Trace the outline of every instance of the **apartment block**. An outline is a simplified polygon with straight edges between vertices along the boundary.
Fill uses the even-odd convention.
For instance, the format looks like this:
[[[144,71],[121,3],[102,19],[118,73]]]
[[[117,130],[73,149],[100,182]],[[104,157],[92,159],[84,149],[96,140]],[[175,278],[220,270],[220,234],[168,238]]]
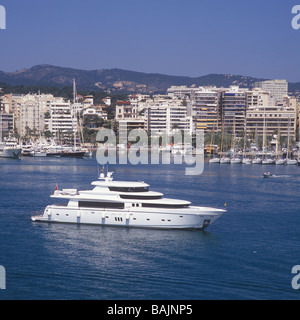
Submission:
[[[115,118],[118,122],[120,120],[133,119],[137,119],[139,115],[138,110],[138,108],[136,104],[131,104],[130,101],[117,101],[116,104],[116,113]]]
[[[173,99],[168,96],[163,96],[159,95],[152,98],[146,101],[145,115],[146,125],[148,131],[160,135],[165,133],[170,134],[174,129],[178,129],[190,134],[192,134],[193,129],[192,122],[192,117],[188,115],[188,111],[185,100],[174,98]]]
[[[49,118],[45,120],[45,130],[48,130],[57,136],[63,134],[71,134],[77,130],[77,108],[73,110],[73,107],[69,101],[65,103],[65,100],[61,98],[60,100],[53,102],[49,103]]]
[[[0,142],[2,138],[9,136],[10,132],[12,134],[14,130],[14,115],[12,114],[4,113],[0,113]]]
[[[246,106],[246,93],[247,89],[242,89],[237,86],[232,86],[228,89],[221,90],[221,102],[222,124],[223,126],[232,130],[232,132],[235,131],[236,135],[243,135],[245,128]]]
[[[203,87],[191,92],[191,102],[189,105],[189,111],[195,125],[195,129],[202,129],[206,131],[217,131],[221,129],[221,120],[222,115],[221,110],[221,91],[216,90],[216,88]]]
[[[294,139],[296,138],[296,120],[297,118],[296,113],[296,109],[292,108],[286,108],[279,106],[258,106],[254,107],[250,107],[247,111],[246,118],[246,131],[247,135],[269,136],[279,133],[281,137],[287,137],[289,136]]]
[[[269,100],[270,105],[275,105],[282,104],[283,102],[284,97],[288,95],[288,82],[285,80],[271,80],[267,81],[257,82],[254,85],[255,88],[259,88],[265,91],[269,92],[270,96],[270,102]]]

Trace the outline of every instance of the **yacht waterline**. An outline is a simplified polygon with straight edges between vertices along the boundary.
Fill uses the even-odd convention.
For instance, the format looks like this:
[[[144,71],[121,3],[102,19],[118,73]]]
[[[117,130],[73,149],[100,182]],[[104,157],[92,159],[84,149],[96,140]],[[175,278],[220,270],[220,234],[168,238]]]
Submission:
[[[43,214],[39,216],[32,216],[32,221],[41,222],[72,223],[79,224],[90,224],[106,226],[133,227],[163,229],[198,229],[203,230],[224,214],[226,210],[207,207],[192,206],[188,201],[164,198],[162,193],[150,191],[147,183],[139,182],[113,181],[112,173],[108,173],[107,177],[101,174],[99,180],[92,183],[95,189],[87,191],[78,191],[74,189],[55,190],[51,198],[64,199],[68,200],[68,205],[51,205],[47,206]]]

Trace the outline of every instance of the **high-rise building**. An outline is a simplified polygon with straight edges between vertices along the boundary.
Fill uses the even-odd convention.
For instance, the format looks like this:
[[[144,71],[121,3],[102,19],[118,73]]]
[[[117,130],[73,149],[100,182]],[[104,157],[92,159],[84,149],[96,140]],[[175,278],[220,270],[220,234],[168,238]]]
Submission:
[[[190,134],[192,133],[191,117],[188,116],[187,108],[186,104],[183,100],[175,98],[171,99],[170,97],[166,96],[154,96],[153,99],[147,100],[146,105],[145,113],[146,119],[146,125],[148,132],[159,134],[164,134],[162,133],[170,134],[174,129],[178,129]]]
[[[255,88],[260,88],[265,91],[269,92],[270,96],[270,105],[275,105],[282,104],[284,99],[284,97],[288,95],[288,82],[285,80],[271,80],[267,81],[257,82],[254,85]]]
[[[65,102],[62,98],[60,100],[53,102],[49,103],[49,115],[45,121],[45,131],[49,131],[56,135],[73,134],[77,129],[77,117],[76,112],[73,112],[72,106],[69,101]]]
[[[228,89],[221,90],[221,103],[222,121],[222,125],[227,128],[233,131],[240,136],[244,134],[245,128],[246,104],[246,93],[247,89],[242,89],[237,86],[232,86]]]
[[[193,121],[195,125],[195,129],[202,129],[206,131],[216,131],[221,130],[221,105],[220,101],[221,97],[221,92],[214,87],[213,88],[209,88],[202,87],[197,90],[192,92],[191,95],[190,111]]]

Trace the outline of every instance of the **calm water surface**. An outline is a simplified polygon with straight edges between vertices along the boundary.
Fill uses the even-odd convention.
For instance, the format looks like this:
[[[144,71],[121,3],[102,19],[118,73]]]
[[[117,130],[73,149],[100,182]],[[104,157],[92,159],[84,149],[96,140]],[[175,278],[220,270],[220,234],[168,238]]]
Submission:
[[[177,299],[188,300],[211,299],[300,299],[300,292],[291,289],[292,267],[300,264],[300,167],[273,167],[206,164],[204,173],[199,176],[185,176],[184,167],[176,165],[136,166],[112,166],[116,180],[144,181],[150,184],[152,190],[164,192],[166,196],[192,201],[196,205],[223,207],[226,202],[228,212],[205,231],[167,231],[56,224],[41,224],[31,222],[30,218],[33,211],[42,210],[53,201],[48,197],[57,183],[60,188],[91,189],[90,183],[97,179],[99,169],[95,159],[24,159],[17,161],[0,159],[0,264],[6,268],[6,290],[0,290],[0,299],[69,299],[134,300],[147,299],[170,300]],[[262,173],[271,170],[277,177],[263,180]]]

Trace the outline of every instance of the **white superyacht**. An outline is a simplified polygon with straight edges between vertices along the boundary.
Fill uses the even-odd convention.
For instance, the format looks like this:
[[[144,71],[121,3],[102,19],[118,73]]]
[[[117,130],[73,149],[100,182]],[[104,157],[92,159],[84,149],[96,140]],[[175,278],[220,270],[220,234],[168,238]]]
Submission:
[[[10,137],[1,142],[0,140],[0,157],[3,158],[12,158],[19,159],[21,155],[22,150],[20,146],[17,144],[16,139]]]
[[[203,230],[221,216],[226,210],[204,207],[191,206],[191,203],[187,201],[163,198],[163,194],[158,192],[149,191],[149,185],[143,182],[113,181],[112,172],[108,172],[106,177],[102,172],[98,181],[91,182],[95,189],[87,191],[78,191],[74,189],[55,190],[52,198],[69,200],[67,205],[48,205],[43,214],[39,216],[32,216],[32,221],[43,222],[90,224],[110,226],[150,228],[173,229],[201,229]]]

